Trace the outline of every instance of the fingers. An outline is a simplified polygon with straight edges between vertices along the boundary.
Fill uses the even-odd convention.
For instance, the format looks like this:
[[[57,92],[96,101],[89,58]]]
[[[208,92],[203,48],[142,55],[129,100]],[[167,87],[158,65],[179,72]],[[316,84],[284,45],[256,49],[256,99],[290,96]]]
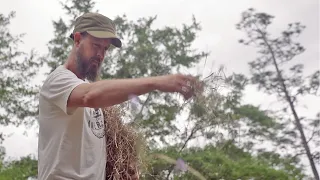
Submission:
[[[179,92],[183,95],[185,99],[189,99],[191,97],[195,94],[195,89],[196,91],[199,87],[199,83],[198,83],[196,78],[189,75],[181,75],[181,79],[180,77],[178,88],[179,88],[178,91]]]
[[[185,97],[183,98],[188,99],[192,97],[194,93],[193,94],[193,90],[189,87],[185,86],[182,86],[181,89],[181,94]]]
[[[188,99],[195,95],[195,92],[199,92],[197,91],[202,88],[202,84],[198,82],[197,78],[194,77],[190,75],[175,74],[175,75],[162,76],[159,80],[158,90],[165,92],[177,92],[183,95],[185,99]]]

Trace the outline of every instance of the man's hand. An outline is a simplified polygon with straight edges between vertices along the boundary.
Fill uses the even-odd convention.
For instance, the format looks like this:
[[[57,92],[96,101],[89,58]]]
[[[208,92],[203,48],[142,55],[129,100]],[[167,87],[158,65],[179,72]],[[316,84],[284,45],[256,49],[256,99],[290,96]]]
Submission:
[[[174,75],[170,75],[160,76],[156,78],[156,83],[155,81],[156,89],[163,92],[177,92],[183,95],[185,99],[188,99],[193,96],[196,90],[200,90],[202,89],[202,85],[201,84],[196,78],[189,75],[175,74]]]

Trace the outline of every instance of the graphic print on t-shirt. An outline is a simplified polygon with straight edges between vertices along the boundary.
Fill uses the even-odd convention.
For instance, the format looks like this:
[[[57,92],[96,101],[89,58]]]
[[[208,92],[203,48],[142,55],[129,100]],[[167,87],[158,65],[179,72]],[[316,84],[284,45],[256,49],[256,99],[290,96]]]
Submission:
[[[104,127],[104,120],[102,114],[102,112],[98,109],[90,108],[90,118],[88,122],[88,125],[91,129],[94,135],[99,138],[103,138],[105,134]]]

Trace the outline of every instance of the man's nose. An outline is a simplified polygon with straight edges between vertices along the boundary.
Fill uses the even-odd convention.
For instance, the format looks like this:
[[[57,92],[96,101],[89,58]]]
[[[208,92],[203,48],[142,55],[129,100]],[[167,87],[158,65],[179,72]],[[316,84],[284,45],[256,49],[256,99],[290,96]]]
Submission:
[[[99,60],[101,63],[104,57],[104,53],[103,55],[101,52],[98,52],[97,55],[98,60]]]

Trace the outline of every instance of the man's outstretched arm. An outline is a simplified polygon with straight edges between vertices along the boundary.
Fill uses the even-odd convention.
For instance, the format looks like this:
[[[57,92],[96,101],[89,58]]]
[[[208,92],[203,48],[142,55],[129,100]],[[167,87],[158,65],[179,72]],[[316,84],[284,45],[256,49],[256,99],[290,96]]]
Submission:
[[[144,94],[148,93],[155,90],[159,90],[165,92],[178,92],[182,94],[185,98],[189,98],[192,94],[191,90],[190,83],[194,83],[194,77],[179,75],[172,75],[162,76],[131,79],[102,80],[100,81],[88,84],[86,83],[78,85],[71,93],[67,102],[67,107],[86,107],[99,108],[103,107],[110,106],[121,103],[128,100],[129,95],[133,94],[138,96]]]

